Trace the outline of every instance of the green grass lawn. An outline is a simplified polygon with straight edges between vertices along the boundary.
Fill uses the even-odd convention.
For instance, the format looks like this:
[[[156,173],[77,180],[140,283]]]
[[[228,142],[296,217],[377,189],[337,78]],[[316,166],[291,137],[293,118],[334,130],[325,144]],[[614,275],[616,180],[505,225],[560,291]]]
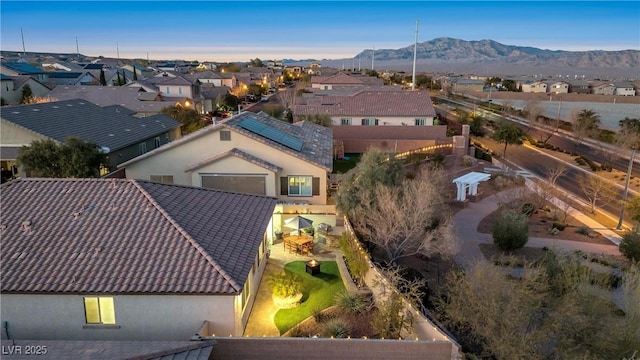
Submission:
[[[348,153],[344,155],[350,159],[348,160],[334,160],[333,165],[333,173],[345,173],[351,169],[355,167],[360,160],[361,154]]]
[[[334,305],[334,297],[337,292],[345,288],[335,261],[321,261],[320,269],[320,273],[313,276],[306,273],[305,261],[295,261],[285,264],[285,272],[291,272],[295,273],[301,277],[303,282],[303,294],[302,303],[295,308],[289,309],[280,309],[275,315],[274,321],[276,326],[279,330],[281,335],[303,320],[307,318],[313,314],[314,310],[321,310]]]

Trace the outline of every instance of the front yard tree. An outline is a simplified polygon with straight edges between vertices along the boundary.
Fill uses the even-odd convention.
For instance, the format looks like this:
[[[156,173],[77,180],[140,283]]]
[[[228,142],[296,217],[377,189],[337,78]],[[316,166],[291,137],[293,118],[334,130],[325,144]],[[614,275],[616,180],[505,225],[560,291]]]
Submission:
[[[524,136],[523,132],[517,124],[506,120],[502,120],[502,121],[496,124],[492,138],[499,143],[504,143],[503,159],[506,159],[506,153],[507,147],[510,143],[512,145],[521,144]]]
[[[457,251],[458,245],[453,230],[451,217],[447,209],[444,196],[447,186],[443,172],[437,169],[424,168],[413,178],[406,178],[399,183],[386,185],[382,182],[375,184],[372,192],[365,193],[361,200],[357,213],[352,217],[355,227],[362,236],[385,254],[388,261],[395,263],[402,258],[417,255],[429,256],[434,255],[451,256]]]
[[[206,122],[202,121],[198,112],[192,109],[186,108],[177,105],[175,106],[166,107],[161,110],[161,113],[166,115],[178,121],[182,124],[181,127],[182,134],[184,135],[195,131],[206,126]]]
[[[390,186],[398,184],[404,176],[404,169],[401,160],[395,159],[392,155],[376,149],[373,149],[363,154],[360,161],[357,166],[342,183],[336,195],[336,208],[354,220],[358,215],[362,213],[360,210],[363,205],[363,198],[374,199],[374,193],[378,184]]]
[[[90,142],[85,142],[77,138],[68,137],[62,145],[50,139],[32,141],[31,146],[23,146],[19,151],[17,162],[22,167],[33,177],[60,178],[83,178],[98,177],[100,174],[100,167],[107,165],[107,156],[103,153],[98,145]]]

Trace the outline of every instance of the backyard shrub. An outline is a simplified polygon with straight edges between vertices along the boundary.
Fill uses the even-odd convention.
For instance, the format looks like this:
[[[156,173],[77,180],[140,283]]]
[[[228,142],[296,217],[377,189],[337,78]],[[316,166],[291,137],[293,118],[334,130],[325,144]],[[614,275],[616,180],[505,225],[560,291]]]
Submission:
[[[367,260],[366,254],[362,253],[356,245],[356,240],[352,240],[346,232],[343,232],[339,240],[339,246],[344,256],[347,267],[352,278],[357,286],[362,286],[364,283],[364,278],[368,272],[369,266]]]
[[[345,289],[337,293],[336,292],[335,301],[337,306],[344,311],[351,314],[358,314],[362,313],[369,308],[370,303],[363,295],[356,293],[351,293]]]
[[[335,318],[328,321],[324,324],[322,333],[324,337],[344,338],[348,336],[350,332],[349,324],[344,320],[339,318]]]
[[[631,231],[623,235],[619,248],[620,252],[626,257],[631,260],[636,261],[640,261],[640,233]]]
[[[299,293],[302,289],[302,282],[299,276],[296,274],[284,272],[274,274],[270,275],[267,281],[272,290],[272,293],[276,296],[285,298],[294,296]]]
[[[503,211],[493,224],[492,229],[492,234],[495,246],[504,251],[509,251],[522,248],[528,242],[528,217],[521,213],[514,211]]]

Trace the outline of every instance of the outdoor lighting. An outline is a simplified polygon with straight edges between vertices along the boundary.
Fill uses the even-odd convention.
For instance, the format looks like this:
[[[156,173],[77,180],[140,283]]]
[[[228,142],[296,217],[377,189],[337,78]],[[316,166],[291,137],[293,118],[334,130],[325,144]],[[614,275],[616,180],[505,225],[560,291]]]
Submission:
[[[306,272],[309,274],[313,276],[319,273],[320,271],[320,262],[314,259],[313,259],[306,262]]]

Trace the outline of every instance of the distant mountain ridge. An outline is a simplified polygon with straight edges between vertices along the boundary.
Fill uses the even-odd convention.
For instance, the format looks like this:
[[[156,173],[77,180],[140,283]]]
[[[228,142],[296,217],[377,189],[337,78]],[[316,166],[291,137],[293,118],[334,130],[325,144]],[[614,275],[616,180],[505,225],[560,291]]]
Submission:
[[[417,44],[417,59],[431,61],[429,62],[450,61],[457,62],[462,61],[471,63],[498,62],[506,64],[540,65],[549,64],[556,66],[599,68],[615,67],[628,69],[640,67],[640,50],[605,51],[601,50],[578,51],[548,50],[531,47],[505,45],[492,40],[469,41],[453,38],[443,37]],[[400,49],[376,49],[374,61],[391,61],[406,60],[413,61],[414,44]],[[367,59],[372,59],[372,49],[367,49],[358,54],[354,58]]]

